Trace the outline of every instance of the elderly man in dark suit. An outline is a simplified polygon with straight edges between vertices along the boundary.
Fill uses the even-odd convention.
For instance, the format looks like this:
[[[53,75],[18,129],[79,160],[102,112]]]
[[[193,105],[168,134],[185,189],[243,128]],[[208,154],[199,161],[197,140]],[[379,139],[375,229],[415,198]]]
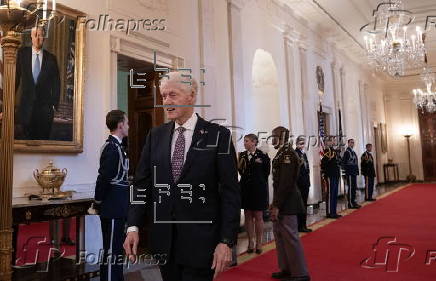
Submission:
[[[49,140],[54,117],[54,110],[58,109],[60,94],[60,79],[57,61],[55,56],[49,52],[42,49],[44,40],[44,28],[38,27],[31,30],[32,47],[24,47],[19,50],[17,55],[16,82],[16,86],[17,90],[21,88],[20,102],[17,114],[17,122],[19,127],[17,139],[42,140]]]
[[[305,213],[304,206],[299,189],[297,187],[297,180],[302,162],[288,141],[289,137],[289,130],[283,127],[277,127],[272,131],[273,139],[273,145],[278,151],[272,162],[273,188],[273,201],[270,207],[277,252],[278,261],[280,272],[276,272],[272,274],[272,278],[288,281],[310,281],[310,278],[305,259],[302,245],[299,236],[297,215]]]
[[[162,79],[160,88],[167,117],[172,121],[151,130],[147,137],[136,173],[128,219],[128,232],[124,245],[127,255],[136,255],[139,238],[137,227],[144,224],[148,214],[149,233],[152,253],[167,257],[166,265],[161,266],[163,281],[209,281],[219,274],[231,260],[231,249],[236,241],[241,204],[240,195],[240,188],[237,181],[236,154],[231,139],[231,132],[222,126],[206,121],[194,113],[193,107],[195,103],[197,91],[197,82],[177,72],[172,72]]]

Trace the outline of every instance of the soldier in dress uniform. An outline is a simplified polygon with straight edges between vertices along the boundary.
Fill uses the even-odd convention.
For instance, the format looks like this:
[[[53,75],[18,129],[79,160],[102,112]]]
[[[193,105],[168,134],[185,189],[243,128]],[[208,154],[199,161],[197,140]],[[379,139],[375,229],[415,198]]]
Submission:
[[[123,244],[125,237],[124,229],[128,211],[129,201],[129,187],[128,178],[129,160],[122,146],[122,139],[128,135],[128,120],[126,115],[123,111],[117,110],[113,110],[106,115],[106,125],[110,131],[110,135],[101,149],[100,166],[98,173],[95,190],[95,200],[94,207],[100,215],[103,244],[104,258],[103,262],[100,266],[100,277],[102,281],[110,280],[114,281],[123,280],[123,258],[118,258],[124,255]]]
[[[258,141],[258,137],[254,134],[249,134],[244,137],[244,146],[247,150],[239,153],[238,162],[238,170],[241,176],[240,183],[241,188],[242,208],[244,209],[245,221],[245,228],[247,232],[249,241],[247,253],[251,253],[255,251],[258,255],[262,253],[262,238],[264,225],[263,216],[263,211],[267,210],[269,205],[268,198],[268,179],[270,172],[270,159],[267,154],[256,148]],[[256,242],[255,249],[253,241],[255,237]]]
[[[277,253],[280,272],[276,272],[272,274],[272,278],[290,281],[309,281],[310,278],[305,259],[302,245],[299,236],[297,215],[305,213],[304,206],[300,192],[297,186],[297,180],[302,162],[288,141],[289,137],[289,130],[283,127],[278,127],[273,130],[272,144],[278,151],[272,162],[273,186],[274,191],[273,196],[273,201],[270,207],[271,217],[276,244]]]
[[[364,176],[365,180],[365,200],[368,201],[376,201],[376,199],[372,198],[374,186],[374,179],[376,175],[374,164],[374,160],[372,154],[371,155],[372,148],[372,144],[366,144],[366,151],[362,154],[361,159],[361,174]]]
[[[327,181],[327,189],[326,212],[327,218],[331,218],[336,219],[343,216],[337,214],[337,204],[338,190],[340,175],[340,164],[341,160],[340,155],[337,150],[334,149],[332,139],[328,138],[325,141],[326,147],[323,152],[323,156],[321,162],[321,170],[323,178]]]
[[[342,166],[344,170],[346,176],[347,188],[347,192],[348,208],[357,209],[361,207],[356,201],[357,179],[357,175],[359,175],[358,158],[356,154],[353,149],[355,143],[353,139],[348,139],[348,146],[343,156],[342,161]]]
[[[309,193],[310,185],[310,168],[307,156],[304,150],[305,142],[305,137],[298,137],[296,143],[296,147],[295,151],[300,158],[302,163],[300,169],[300,171],[297,182],[297,185],[300,191],[305,208],[306,212],[298,215],[298,226],[299,232],[311,232],[312,230],[307,227],[307,202]]]

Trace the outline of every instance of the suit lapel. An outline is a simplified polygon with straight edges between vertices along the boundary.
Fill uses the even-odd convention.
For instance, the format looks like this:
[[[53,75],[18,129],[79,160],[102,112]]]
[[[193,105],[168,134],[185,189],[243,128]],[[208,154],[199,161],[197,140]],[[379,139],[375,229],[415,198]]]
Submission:
[[[169,177],[171,183],[174,183],[173,174],[172,176],[171,155],[171,150],[172,138],[174,130],[174,121],[172,121],[166,124],[167,128],[164,131],[164,133],[161,140],[163,144],[162,146],[162,150],[161,155],[163,156],[159,159],[164,159],[163,167],[167,167],[167,169],[163,169],[169,171],[169,174],[168,179]]]
[[[191,144],[189,149],[187,153],[186,159],[182,169],[181,176],[180,174],[179,181],[180,181],[187,172],[189,169],[191,165],[193,160],[193,156],[195,153],[195,147],[196,145],[201,143],[200,140],[201,138],[204,134],[204,130],[203,130],[207,122],[205,120],[198,116],[198,118],[195,129],[193,135]]]

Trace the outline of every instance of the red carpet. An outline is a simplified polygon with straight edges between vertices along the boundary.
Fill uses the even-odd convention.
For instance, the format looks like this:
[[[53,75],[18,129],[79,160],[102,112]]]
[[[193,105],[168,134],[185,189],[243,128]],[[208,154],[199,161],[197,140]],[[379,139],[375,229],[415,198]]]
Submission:
[[[366,206],[357,211],[311,233],[302,238],[309,269],[313,281],[436,281],[436,185],[424,184],[418,184],[406,188]],[[224,273],[220,276],[219,281],[250,281],[273,280],[270,276],[271,272],[278,270],[275,249],[266,253]],[[380,238],[378,246],[373,247]]]

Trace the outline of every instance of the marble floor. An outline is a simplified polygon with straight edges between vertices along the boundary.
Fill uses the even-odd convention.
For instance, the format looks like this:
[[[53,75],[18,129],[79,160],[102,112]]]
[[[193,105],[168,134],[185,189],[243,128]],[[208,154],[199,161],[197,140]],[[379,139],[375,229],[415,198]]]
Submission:
[[[140,264],[132,266],[128,269],[126,269],[124,274],[126,281],[161,281],[160,271],[157,266],[153,266]],[[325,209],[315,208],[313,210],[313,214],[308,215],[307,224],[310,225],[325,219]],[[246,232],[240,232],[238,239],[238,243],[236,249],[238,256],[247,250],[248,244],[248,240]],[[380,185],[375,190],[374,198],[388,192],[392,191],[403,185],[405,183],[398,183],[400,184]],[[271,242],[274,238],[272,230],[272,222],[265,222],[263,241],[265,243]],[[347,202],[345,197],[340,197],[338,201],[338,213],[346,209],[347,209]],[[364,201],[364,190],[358,190],[357,195],[357,201],[360,202]],[[98,281],[99,277],[93,279],[93,281]]]

